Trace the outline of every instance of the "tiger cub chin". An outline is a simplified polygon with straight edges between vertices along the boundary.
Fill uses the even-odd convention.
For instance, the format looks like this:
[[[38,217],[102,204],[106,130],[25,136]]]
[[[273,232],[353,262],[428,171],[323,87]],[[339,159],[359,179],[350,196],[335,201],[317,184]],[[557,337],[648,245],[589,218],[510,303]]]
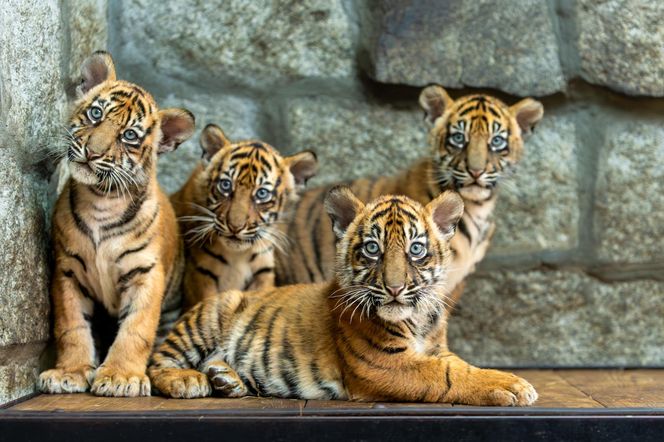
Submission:
[[[205,298],[230,289],[251,290],[272,287],[274,283],[274,247],[284,247],[285,238],[279,227],[307,180],[315,175],[318,166],[316,157],[312,152],[304,151],[284,158],[271,145],[255,140],[231,143],[218,126],[210,124],[204,129],[200,141],[203,152],[203,160],[193,172],[183,188],[170,198],[180,221],[185,238],[187,261],[184,279],[185,307],[190,307]]]
[[[97,51],[83,63],[79,96],[67,126],[68,149],[66,162],[70,175],[56,203],[52,225],[55,265],[51,288],[55,325],[54,336],[57,348],[56,368],[40,373],[39,390],[48,393],[71,393],[91,390],[95,395],[114,396],[150,395],[150,384],[145,372],[162,313],[162,326],[166,318],[177,319],[181,302],[178,294],[184,265],[176,218],[169,201],[158,185],[156,176],[157,155],[174,149],[194,132],[194,117],[184,109],[159,109],[150,94],[135,84],[118,80],[110,54]],[[100,306],[118,321],[118,331],[102,364],[94,344],[91,323],[95,306]]]
[[[178,398],[206,397],[215,391],[222,396],[239,397],[249,394],[306,399],[347,399],[365,401],[406,401],[447,402],[477,405],[529,405],[537,399],[537,393],[528,382],[510,373],[473,367],[448,350],[444,339],[448,314],[445,296],[451,261],[450,239],[463,212],[463,201],[456,193],[445,192],[424,206],[404,196],[383,196],[365,205],[346,187],[336,187],[326,196],[325,205],[338,239],[335,276],[330,283],[286,286],[254,292],[230,291],[199,304],[182,317],[155,353],[148,371],[154,386],[165,395]]]

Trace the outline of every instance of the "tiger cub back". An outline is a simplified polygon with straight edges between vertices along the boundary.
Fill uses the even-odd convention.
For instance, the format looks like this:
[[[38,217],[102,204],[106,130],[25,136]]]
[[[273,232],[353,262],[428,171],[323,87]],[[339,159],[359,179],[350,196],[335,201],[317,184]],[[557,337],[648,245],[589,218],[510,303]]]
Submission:
[[[248,394],[309,399],[334,399],[447,402],[481,405],[528,405],[538,397],[529,382],[508,373],[472,367],[448,350],[445,339],[447,320],[446,291],[452,258],[449,241],[463,212],[463,202],[456,193],[443,193],[424,206],[404,196],[384,196],[364,205],[346,186],[331,189],[324,203],[338,240],[334,281],[326,283],[278,287],[254,292],[229,291],[200,303],[183,317],[153,356],[149,371],[155,387],[166,396],[185,398],[207,396],[214,392],[226,397],[240,397]]]
[[[288,213],[298,198],[298,193],[317,171],[317,161],[313,152],[305,151],[284,158],[271,146],[261,141],[251,140],[231,143],[217,125],[208,125],[202,132],[200,143],[203,150],[203,158],[181,190],[170,197],[180,221],[185,240],[187,260],[184,282],[185,304],[188,309],[202,299],[230,289],[251,290],[274,286],[274,248],[287,248],[286,239],[279,226],[286,222]]]
[[[174,149],[193,133],[194,117],[184,109],[159,109],[151,95],[137,85],[116,79],[114,64],[109,54],[98,51],[84,62],[79,97],[66,128],[68,147],[66,162],[70,175],[56,203],[52,225],[55,262],[51,287],[55,325],[54,335],[57,348],[56,367],[40,374],[39,387],[45,393],[70,393],[91,390],[94,394],[108,396],[150,395],[150,383],[144,372],[156,337],[161,313],[163,332],[168,328],[165,320],[178,318],[181,301],[178,290],[183,272],[183,257],[176,219],[168,199],[159,186],[156,178],[157,156]],[[92,339],[92,321],[96,305],[118,321],[118,331],[102,364]]]
[[[523,141],[543,115],[542,104],[528,97],[511,106],[494,97],[486,95],[469,95],[453,100],[441,86],[433,85],[424,89],[420,96],[420,104],[426,113],[428,122],[432,125],[429,135],[430,154],[396,175],[357,179],[349,184],[360,200],[366,202],[385,194],[403,194],[425,205],[446,190],[458,191],[465,202],[465,212],[456,235],[452,240],[454,279],[453,287],[461,282],[484,256],[487,250],[495,227],[492,215],[501,181],[510,177],[523,154]],[[277,255],[277,283],[282,284],[324,281],[330,279],[334,272],[335,237],[323,205],[324,198],[331,185],[307,190],[299,202],[286,232],[293,239],[290,251]]]

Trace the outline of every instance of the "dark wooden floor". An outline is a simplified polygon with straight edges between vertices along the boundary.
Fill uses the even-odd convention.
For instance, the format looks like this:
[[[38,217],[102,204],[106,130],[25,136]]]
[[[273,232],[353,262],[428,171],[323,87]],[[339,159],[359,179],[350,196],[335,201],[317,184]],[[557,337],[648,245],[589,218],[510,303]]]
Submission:
[[[534,385],[540,396],[535,406],[519,408],[454,406],[447,404],[394,403],[363,403],[339,401],[313,401],[260,398],[225,399],[217,398],[178,400],[159,397],[137,398],[100,398],[85,394],[63,395],[39,395],[0,410],[0,440],[60,441],[93,438],[98,442],[105,440],[139,440],[143,442],[166,437],[191,441],[210,440],[378,440],[382,442],[433,439],[546,441],[551,440],[619,440],[664,441],[664,369],[640,369],[636,370],[514,370]]]
[[[533,383],[539,394],[539,399],[532,408],[567,409],[664,408],[664,369],[643,370],[519,370],[513,371]],[[302,413],[310,409],[335,411],[346,410],[350,413],[356,413],[363,409],[414,409],[469,408],[477,409],[482,407],[463,407],[446,404],[434,404],[364,403],[340,401],[314,401],[256,398],[231,399],[211,398],[179,400],[160,397],[138,398],[101,398],[86,394],[70,395],[40,395],[10,407],[7,411],[60,412],[163,411],[190,410],[237,410],[252,411],[281,409],[285,412]]]

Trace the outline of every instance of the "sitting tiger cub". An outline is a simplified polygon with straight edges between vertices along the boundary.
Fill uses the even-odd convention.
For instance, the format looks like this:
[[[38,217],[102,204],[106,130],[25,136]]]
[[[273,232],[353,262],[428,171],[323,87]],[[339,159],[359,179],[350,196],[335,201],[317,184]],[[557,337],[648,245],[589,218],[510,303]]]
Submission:
[[[537,399],[537,393],[529,383],[513,374],[473,367],[448,350],[445,341],[448,312],[445,305],[445,287],[451,262],[450,239],[463,212],[463,200],[454,192],[443,193],[424,206],[404,196],[383,196],[365,206],[347,187],[336,187],[326,196],[325,205],[338,238],[335,277],[328,283],[286,286],[255,292],[230,291],[199,304],[182,317],[155,353],[148,371],[154,386],[165,395],[178,398],[190,398],[210,395],[214,389],[226,397],[237,397],[251,394],[308,399],[347,399],[363,401],[405,401],[446,402],[477,405],[529,405]]]
[[[397,175],[357,179],[351,183],[351,187],[361,200],[366,202],[381,195],[390,194],[406,195],[424,205],[445,190],[455,190],[464,198],[465,211],[452,242],[453,259],[450,288],[457,287],[451,299],[452,303],[459,297],[463,288],[463,280],[486,254],[495,226],[492,217],[501,180],[510,175],[523,155],[524,140],[543,116],[543,105],[528,97],[509,107],[497,98],[486,95],[470,95],[453,100],[441,86],[433,85],[424,89],[420,95],[420,104],[432,126],[429,135],[430,154]],[[302,195],[286,233],[293,239],[292,248],[285,253],[277,255],[277,284],[321,282],[333,277],[335,242],[322,202],[329,185],[308,190]]]
[[[313,152],[305,151],[284,158],[272,147],[262,142],[253,140],[231,143],[219,127],[211,124],[204,129],[200,141],[203,152],[203,159],[182,189],[170,198],[182,224],[186,245],[187,262],[184,278],[185,309],[205,298],[230,289],[251,290],[274,286],[274,247],[283,247],[284,237],[278,227],[287,211],[298,198],[297,193],[317,171],[317,160]]]
[[[166,195],[161,190],[156,179],[157,155],[173,150],[193,134],[195,118],[185,109],[159,109],[150,94],[135,84],[117,80],[113,62],[109,54],[97,51],[82,66],[83,81],[79,88],[79,96],[67,128],[68,145],[67,164],[70,175],[55,206],[52,227],[55,261],[51,290],[53,302],[57,356],[56,368],[41,373],[39,383],[40,390],[47,393],[72,393],[90,390],[98,396],[146,396],[150,394],[150,382],[145,373],[149,355],[152,351],[162,311],[175,322],[182,302],[178,292],[184,265],[176,218]],[[103,363],[97,367],[99,357],[94,346],[91,324],[95,303],[118,320],[119,329]]]

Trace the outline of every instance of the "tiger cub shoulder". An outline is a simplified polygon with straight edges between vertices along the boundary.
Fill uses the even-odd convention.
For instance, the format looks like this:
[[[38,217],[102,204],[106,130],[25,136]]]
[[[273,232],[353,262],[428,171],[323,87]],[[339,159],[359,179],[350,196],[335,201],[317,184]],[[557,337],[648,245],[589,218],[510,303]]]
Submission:
[[[202,299],[229,289],[250,290],[274,286],[274,248],[285,249],[287,239],[281,229],[293,204],[297,201],[299,191],[316,172],[318,164],[314,152],[306,151],[283,157],[275,148],[264,142],[256,140],[231,142],[219,127],[211,124],[203,130],[200,141],[204,157],[180,191],[170,197],[180,221],[185,240],[187,259],[184,281],[185,305],[192,306]]]

